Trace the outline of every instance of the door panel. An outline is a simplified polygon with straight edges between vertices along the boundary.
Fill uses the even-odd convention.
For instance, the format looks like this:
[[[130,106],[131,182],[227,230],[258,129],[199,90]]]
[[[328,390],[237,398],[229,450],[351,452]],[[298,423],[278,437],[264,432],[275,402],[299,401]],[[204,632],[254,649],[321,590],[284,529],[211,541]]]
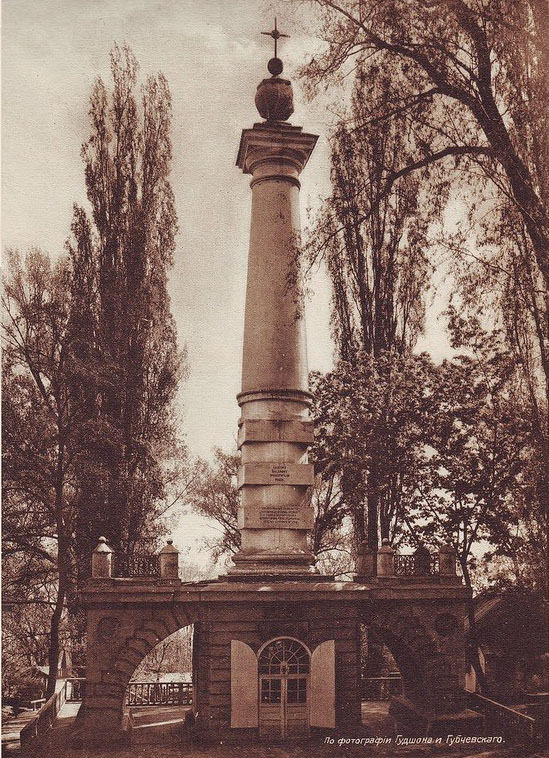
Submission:
[[[303,736],[309,734],[309,723],[307,697],[307,677],[302,677],[292,678],[287,678],[286,685],[286,726],[285,731],[287,736],[291,737],[296,736]]]
[[[282,677],[262,677],[260,683],[260,695],[259,716],[260,736],[275,738],[302,736],[309,735],[309,719],[307,697],[307,677],[286,678]]]
[[[272,738],[278,738],[282,737],[283,717],[282,686],[282,680],[278,677],[263,677],[260,682],[260,697],[259,716],[260,736]]]
[[[261,736],[275,738],[295,737],[309,735],[309,679],[310,663],[309,654],[301,643],[291,638],[281,638],[270,643],[263,649],[258,661],[259,677],[259,732]]]

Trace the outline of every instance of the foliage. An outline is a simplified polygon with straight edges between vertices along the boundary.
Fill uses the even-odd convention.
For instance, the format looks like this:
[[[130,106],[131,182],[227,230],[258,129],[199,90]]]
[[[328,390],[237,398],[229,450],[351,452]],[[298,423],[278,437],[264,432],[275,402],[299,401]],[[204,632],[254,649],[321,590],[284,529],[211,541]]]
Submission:
[[[68,378],[70,355],[69,307],[66,296],[70,281],[70,269],[65,258],[52,268],[48,257],[34,249],[23,263],[18,253],[11,252],[8,259],[9,269],[4,282],[3,305],[4,316],[3,411],[3,543],[5,563],[5,603],[35,605],[43,603],[50,606],[48,663],[51,671],[56,672],[59,652],[59,634],[66,598],[74,589],[74,554],[72,538],[75,522],[74,462],[81,445],[80,431],[81,407],[72,395]],[[52,693],[55,682],[54,674],[48,683],[48,695]]]
[[[396,67],[400,75],[389,106],[380,110],[378,101],[370,102],[370,118],[389,121],[393,114],[406,113],[413,125],[416,151],[412,161],[388,173],[384,193],[403,176],[448,157],[463,158],[495,180],[494,169],[507,194],[523,218],[540,270],[547,282],[547,213],[543,203],[546,196],[548,163],[544,138],[547,92],[546,36],[549,12],[545,3],[535,0],[490,0],[484,3],[462,0],[386,0],[374,3],[368,0],[315,0],[324,12],[324,36],[329,42],[326,53],[308,65],[307,74],[313,87],[358,55],[369,61],[369,73],[384,68],[392,73]]]
[[[311,92],[334,78],[342,78],[359,59],[365,97],[359,123],[354,112],[348,114],[348,131],[378,124],[387,131],[405,123],[408,151],[394,164],[387,167],[373,197],[383,200],[409,176],[421,176],[423,197],[438,192],[441,178],[449,182],[453,199],[461,195],[467,210],[469,228],[462,227],[453,239],[442,240],[458,265],[464,305],[476,315],[494,319],[505,326],[507,340],[519,359],[535,420],[539,454],[543,458],[545,471],[549,470],[549,445],[547,401],[549,387],[547,294],[549,285],[548,238],[549,152],[546,138],[548,86],[547,32],[549,28],[549,9],[543,0],[384,0],[314,0],[322,15],[322,36],[327,42],[324,52],[303,69]],[[381,70],[390,82],[388,96],[380,97],[371,85]],[[371,172],[360,178],[369,186],[377,181]],[[374,211],[365,207],[358,220],[367,221]],[[547,477],[539,481],[547,503]],[[425,171],[437,166],[439,173],[435,180]]]
[[[524,377],[513,351],[508,348],[501,332],[486,333],[477,322],[460,319],[451,309],[450,322],[455,344],[468,345],[468,352],[441,366],[436,392],[438,409],[434,439],[436,454],[433,459],[434,473],[430,482],[430,504],[422,515],[430,517],[431,534],[442,533],[454,545],[466,581],[470,586],[469,569],[475,544],[482,541],[495,548],[498,558],[508,560],[507,583],[520,583],[525,588],[538,590],[547,586],[544,566],[547,547],[547,508],[543,488],[543,459],[539,455],[535,411],[525,403]],[[484,565],[494,556],[490,549],[484,556]]]
[[[339,516],[350,515],[353,521],[355,555],[367,537],[360,528],[364,505],[369,497],[374,496],[379,515],[381,537],[398,541],[427,458],[426,447],[433,410],[432,393],[433,367],[427,356],[399,355],[394,351],[383,353],[377,357],[361,354],[356,361],[340,361],[331,373],[314,377],[315,406],[315,441],[313,456],[317,473],[326,481],[336,476],[340,495]]]
[[[162,674],[171,673],[192,673],[192,652],[193,630],[192,625],[178,630],[155,646],[140,663],[131,678],[136,681],[159,681]]]
[[[169,184],[171,101],[165,76],[149,77],[139,98],[136,92],[138,65],[130,50],[115,45],[111,54],[112,92],[98,79],[92,91],[90,110],[92,132],[82,151],[85,164],[87,193],[92,210],[91,220],[83,209],[75,206],[69,249],[73,268],[71,325],[74,335],[73,385],[87,411],[83,432],[87,446],[78,463],[79,498],[77,532],[79,555],[88,556],[102,533],[115,550],[133,552],[136,540],[150,535],[151,527],[169,499],[168,484],[176,478],[163,461],[186,458],[185,450],[177,443],[173,402],[185,362],[177,350],[175,326],[166,287],[167,271],[172,262],[177,226],[172,190]]]
[[[481,354],[457,356],[453,361],[444,361],[439,368],[433,399],[437,409],[431,442],[433,453],[430,461],[428,477],[417,492],[416,504],[420,511],[421,519],[417,528],[430,543],[440,540],[451,543],[455,550],[463,573],[469,585],[468,564],[473,546],[484,540],[499,545],[500,550],[508,549],[514,528],[518,525],[517,502],[524,500],[528,484],[524,481],[525,459],[529,452],[531,430],[527,419],[519,412],[513,396],[513,364],[508,353],[499,349],[493,338],[487,338]]]
[[[332,282],[333,328],[339,356],[350,361],[358,351],[377,356],[382,351],[394,349],[401,352],[411,349],[423,327],[426,294],[430,270],[427,255],[429,244],[428,231],[440,210],[445,195],[443,190],[423,196],[419,177],[411,175],[384,194],[385,178],[397,164],[408,161],[412,136],[405,121],[396,119],[390,123],[371,122],[367,119],[371,100],[388,103],[394,83],[383,71],[367,71],[362,60],[358,66],[349,114],[339,120],[331,139],[331,168],[332,192],[310,237],[307,251],[312,260],[324,259]]]
[[[208,549],[212,551],[212,556],[216,561],[223,555],[236,553],[240,546],[240,533],[237,526],[238,506],[238,491],[236,487],[236,478],[239,462],[239,454],[235,452],[227,453],[218,448],[214,448],[213,453],[214,461],[213,465],[202,459],[197,460],[190,492],[189,503],[195,511],[217,523],[222,531],[220,536],[206,542]]]
[[[401,411],[392,405],[395,394],[407,393],[406,379],[400,375],[399,356],[410,354],[423,327],[431,266],[428,256],[434,221],[441,213],[448,189],[438,175],[436,167],[424,167],[421,173],[409,174],[386,191],[387,176],[400,165],[409,162],[415,146],[415,135],[404,117],[390,120],[369,119],[372,100],[388,109],[396,82],[383,69],[368,66],[365,59],[359,58],[349,112],[339,120],[331,140],[332,192],[310,236],[307,251],[311,263],[322,258],[326,263],[332,286],[332,324],[338,355],[345,361],[337,367],[331,376],[358,383],[361,388],[377,383],[381,392],[367,401],[369,408],[378,403],[379,416],[375,434],[366,433],[367,444],[340,442],[357,463],[357,470],[349,482],[350,466],[346,466],[346,477],[342,482],[354,529],[356,551],[365,538],[371,550],[377,548],[379,537],[387,538],[403,481],[384,465],[387,451],[395,442],[388,437],[395,430],[384,420]],[[368,423],[359,412],[350,428],[364,430]],[[436,192],[422,192],[426,178],[438,183]],[[324,401],[336,407],[338,401],[325,396]],[[392,387],[382,389],[386,378]]]
[[[83,149],[91,219],[84,209],[75,207],[67,255],[53,265],[40,250],[31,250],[24,261],[16,251],[9,255],[3,295],[4,319],[3,410],[5,605],[10,613],[19,613],[31,631],[38,616],[49,615],[48,661],[51,674],[47,694],[53,693],[62,630],[77,623],[77,581],[89,574],[91,554],[102,532],[116,550],[133,552],[141,540],[153,541],[152,526],[159,535],[159,520],[181,497],[181,477],[185,473],[186,449],[178,442],[173,400],[185,363],[177,349],[175,329],[166,288],[167,270],[171,264],[177,225],[169,178],[171,101],[165,77],[149,77],[140,100],[136,94],[137,64],[129,49],[114,46],[111,58],[112,94],[99,79],[93,89],[90,112],[93,132]],[[29,644],[27,655],[45,651]]]

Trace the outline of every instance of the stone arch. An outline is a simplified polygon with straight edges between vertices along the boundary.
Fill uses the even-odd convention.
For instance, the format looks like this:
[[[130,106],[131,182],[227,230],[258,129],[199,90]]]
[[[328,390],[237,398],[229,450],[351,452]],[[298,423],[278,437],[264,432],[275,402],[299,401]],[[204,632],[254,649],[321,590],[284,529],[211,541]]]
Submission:
[[[179,629],[199,621],[198,609],[185,608],[174,606],[150,607],[137,614],[132,610],[119,609],[98,614],[98,620],[93,626],[88,645],[94,648],[101,663],[88,678],[85,703],[84,728],[88,740],[93,742],[96,735],[100,740],[100,733],[110,732],[114,739],[123,735],[123,713],[125,692],[132,675],[139,664],[154,647]]]
[[[372,629],[393,655],[402,676],[404,697],[421,710],[430,712],[457,711],[462,707],[462,695],[460,687],[460,676],[463,654],[458,618],[447,613],[445,608],[412,606],[404,614],[396,609],[370,615],[366,614],[360,621]]]
[[[422,662],[416,651],[405,639],[397,635],[389,629],[383,626],[376,624],[370,623],[365,625],[374,631],[376,635],[387,647],[395,660],[402,677],[403,687],[404,694],[412,700],[416,699],[417,693],[421,692],[424,682],[424,674]]]
[[[421,618],[413,612],[405,616],[401,615],[391,614],[386,618],[378,616],[361,618],[361,623],[373,631],[389,650],[394,658],[402,677],[404,696],[414,702],[423,701],[430,688],[429,673],[430,662],[438,656],[438,645],[434,637]]]
[[[118,674],[118,681],[125,687],[120,695],[120,707],[123,707],[124,693],[134,671],[147,655],[161,642],[177,631],[196,622],[197,618],[181,609],[153,609],[150,618],[144,619],[136,628],[132,635],[126,639],[122,647],[118,652],[112,666],[112,670]]]

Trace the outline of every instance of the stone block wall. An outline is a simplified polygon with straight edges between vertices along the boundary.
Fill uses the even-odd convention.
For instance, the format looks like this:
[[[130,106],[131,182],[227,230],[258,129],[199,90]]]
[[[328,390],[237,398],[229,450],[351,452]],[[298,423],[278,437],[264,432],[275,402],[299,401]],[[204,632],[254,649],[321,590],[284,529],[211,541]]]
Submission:
[[[156,644],[189,623],[195,625],[194,675],[194,701],[199,729],[213,735],[231,732],[231,641],[246,646],[252,663],[265,642],[284,636],[301,641],[325,668],[329,659],[335,682],[332,712],[336,730],[360,726],[360,624],[372,627],[390,649],[403,676],[405,698],[418,710],[430,714],[458,712],[462,706],[458,695],[464,684],[465,657],[463,624],[466,588],[434,585],[402,587],[395,579],[379,587],[348,583],[301,583],[249,585],[219,582],[191,585],[162,580],[149,581],[94,580],[87,595],[88,627],[87,690],[83,728],[83,741],[113,743],[122,733],[124,691],[137,666]],[[325,715],[314,724],[320,726],[328,720]],[[314,681],[324,681],[317,668]],[[241,720],[233,719],[233,728],[240,728]],[[244,720],[248,733],[255,730]],[[246,692],[244,676],[239,685]]]
[[[247,643],[256,654],[265,643],[278,637],[292,637],[305,644],[311,652],[321,643],[331,639],[335,641],[336,697],[336,725],[348,727],[360,724],[359,629],[355,610],[351,607],[342,610],[340,602],[297,606],[274,604],[263,604],[257,607],[228,605],[210,610],[209,618],[201,621],[196,627],[196,696],[197,726],[205,732],[223,732],[230,728],[231,718],[231,640]]]

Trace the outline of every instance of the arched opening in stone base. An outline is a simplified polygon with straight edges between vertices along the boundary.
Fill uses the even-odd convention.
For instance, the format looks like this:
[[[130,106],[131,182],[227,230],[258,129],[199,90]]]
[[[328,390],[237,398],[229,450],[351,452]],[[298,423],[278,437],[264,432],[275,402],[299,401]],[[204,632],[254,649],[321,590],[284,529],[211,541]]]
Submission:
[[[388,648],[401,675],[402,687],[401,694],[392,693],[388,713],[398,724],[398,729],[414,729],[409,733],[443,732],[449,725],[460,722],[464,714],[464,702],[461,676],[464,659],[463,641],[458,618],[445,610],[437,613],[436,609],[413,611],[404,614],[389,613],[384,617],[372,617],[363,621],[370,635]]]
[[[441,654],[436,641],[428,632],[423,622],[414,615],[392,617],[390,623],[382,624],[374,620],[361,623],[361,677],[363,722],[369,722],[379,731],[384,729],[389,737],[395,725],[390,715],[393,711],[395,702],[403,699],[421,710],[429,711],[437,709],[434,700],[440,699],[440,694],[433,685],[438,677],[437,672],[448,666],[448,657]]]
[[[96,744],[113,744],[126,740],[133,731],[129,703],[147,708],[158,699],[163,704],[171,706],[179,695],[174,687],[160,682],[143,682],[143,687],[133,687],[137,680],[135,674],[143,673],[148,654],[154,651],[150,663],[162,674],[161,660],[172,647],[175,653],[178,649],[183,659],[180,669],[188,668],[188,641],[179,640],[180,644],[163,649],[160,645],[182,629],[195,627],[200,610],[196,605],[156,604],[144,605],[99,606],[88,609],[87,632],[88,636],[86,692],[83,707],[82,718],[75,734],[75,743]],[[189,683],[180,688],[183,701],[188,698]],[[154,719],[149,708],[149,721],[153,723],[170,719]],[[190,704],[194,708],[194,691],[191,685]]]
[[[394,731],[394,722],[389,713],[390,704],[393,697],[402,695],[404,691],[404,678],[396,657],[401,660],[406,670],[406,661],[410,660],[409,651],[404,652],[396,639],[387,639],[387,634],[375,625],[360,624],[360,684],[362,724],[373,733],[380,736],[391,736]],[[409,678],[413,678],[415,673],[408,665],[407,673]]]
[[[132,674],[126,688],[123,705],[125,717],[131,730],[133,742],[170,741],[180,738],[185,721],[192,712],[195,698],[193,662],[194,624],[190,624],[177,630],[161,640],[145,655]]]

